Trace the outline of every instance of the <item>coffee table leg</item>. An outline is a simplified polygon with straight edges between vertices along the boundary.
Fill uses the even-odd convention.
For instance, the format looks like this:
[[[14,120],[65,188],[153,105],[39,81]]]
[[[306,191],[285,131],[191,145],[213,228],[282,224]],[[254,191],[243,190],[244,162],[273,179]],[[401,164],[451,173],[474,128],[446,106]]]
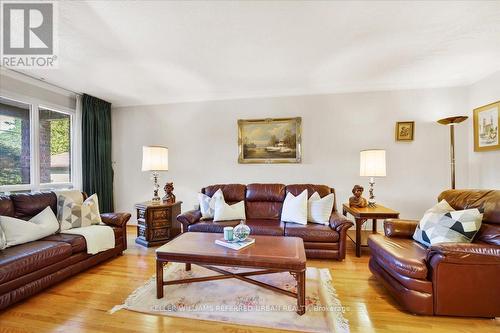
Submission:
[[[305,305],[305,290],[306,284],[305,271],[301,271],[303,272],[297,272],[296,276],[297,284],[297,312],[300,316],[304,314],[306,310]]]
[[[157,299],[163,298],[163,264],[165,263],[157,259],[156,264],[156,281],[157,295]]]
[[[185,265],[185,269],[186,271],[190,271],[191,269],[191,263],[186,263]]]

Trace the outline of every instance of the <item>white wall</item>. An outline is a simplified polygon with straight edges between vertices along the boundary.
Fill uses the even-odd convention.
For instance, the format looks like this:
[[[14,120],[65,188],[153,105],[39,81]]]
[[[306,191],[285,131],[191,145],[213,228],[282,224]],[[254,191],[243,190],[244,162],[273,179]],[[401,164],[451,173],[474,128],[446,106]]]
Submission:
[[[449,132],[447,127],[437,124],[435,120],[448,116],[468,113],[467,88],[438,89],[322,95],[203,102],[148,106],[113,108],[113,149],[116,210],[133,212],[134,203],[149,199],[151,195],[151,184],[148,173],[141,172],[141,146],[155,144],[169,146],[169,171],[163,174],[161,181],[174,181],[176,198],[183,201],[183,211],[190,210],[196,202],[196,194],[203,186],[216,183],[240,183],[263,182],[327,184],[336,188],[338,208],[347,200],[354,184],[362,184],[367,188],[367,179],[359,177],[359,151],[368,148],[383,148],[387,150],[387,177],[377,179],[376,194],[379,202],[400,211],[403,218],[417,218],[434,203],[438,194],[449,186]],[[278,165],[245,165],[237,163],[237,119],[297,116],[303,117],[303,163]],[[467,154],[467,134],[471,119],[456,128],[457,187],[466,187],[468,183]],[[415,120],[416,124],[415,141],[408,143],[396,142],[394,138],[395,121]]]
[[[470,125],[469,143],[469,187],[474,188],[500,189],[500,150],[480,152],[474,152],[473,127]],[[469,93],[469,100],[470,110],[469,114],[472,123],[473,109],[495,102],[500,101],[500,72],[498,72],[470,86]]]

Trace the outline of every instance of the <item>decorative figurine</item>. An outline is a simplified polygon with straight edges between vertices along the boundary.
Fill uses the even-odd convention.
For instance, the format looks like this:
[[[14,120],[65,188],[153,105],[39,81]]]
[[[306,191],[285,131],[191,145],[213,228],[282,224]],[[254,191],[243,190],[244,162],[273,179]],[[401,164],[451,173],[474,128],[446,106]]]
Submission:
[[[364,188],[363,187],[359,185],[355,185],[352,190],[353,196],[349,198],[349,206],[363,208],[368,206],[368,203],[366,199],[361,196],[364,190]]]
[[[165,186],[164,187],[165,195],[163,198],[163,202],[166,203],[174,203],[176,202],[176,198],[173,192],[174,189],[173,182],[167,182]]]

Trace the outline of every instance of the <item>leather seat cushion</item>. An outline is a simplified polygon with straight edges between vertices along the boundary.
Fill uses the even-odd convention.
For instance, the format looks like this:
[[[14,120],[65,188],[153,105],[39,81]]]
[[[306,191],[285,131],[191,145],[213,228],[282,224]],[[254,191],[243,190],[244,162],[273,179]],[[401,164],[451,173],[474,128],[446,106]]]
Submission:
[[[0,284],[4,283],[47,266],[51,265],[71,256],[72,254],[72,246],[65,242],[39,241],[36,241],[10,247],[0,251]]]
[[[261,235],[284,236],[284,223],[278,220],[268,219],[247,219],[246,223],[251,229],[251,235]],[[194,232],[201,232],[222,233],[224,227],[229,226],[235,226],[239,224],[241,220],[236,220],[217,222],[213,222],[213,220],[203,220],[189,226],[187,231]]]
[[[295,223],[288,223],[287,221],[285,229],[285,235],[292,237],[298,237],[302,238],[306,242],[338,242],[339,238],[339,234],[336,230],[331,229],[329,225],[325,225],[310,223],[303,225]]]
[[[402,275],[417,279],[427,279],[428,274],[428,270],[426,262],[427,248],[411,239],[399,238],[390,238],[380,234],[373,234],[369,236],[368,243],[372,253],[372,257],[388,272],[394,271]]]
[[[211,220],[202,220],[194,224],[189,225],[188,227],[188,231],[193,232],[202,232],[217,233],[221,233],[223,232],[223,228],[227,226],[233,226],[233,227],[239,224],[241,222],[238,220],[224,221],[218,222],[214,222],[210,219]]]
[[[80,235],[77,235],[60,233],[59,234],[51,235],[40,240],[45,241],[64,242],[70,244],[72,248],[72,253],[74,254],[86,251],[86,241],[84,237]]]
[[[251,234],[256,235],[284,236],[285,224],[279,220],[275,219],[249,219],[245,222],[251,229]]]

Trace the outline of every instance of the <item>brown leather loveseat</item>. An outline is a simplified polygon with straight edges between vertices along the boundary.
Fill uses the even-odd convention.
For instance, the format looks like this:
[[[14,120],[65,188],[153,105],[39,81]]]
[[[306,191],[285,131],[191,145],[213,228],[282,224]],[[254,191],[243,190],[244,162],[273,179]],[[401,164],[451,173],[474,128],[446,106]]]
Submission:
[[[88,268],[122,253],[127,248],[126,229],[126,224],[130,217],[129,213],[108,213],[101,215],[102,221],[113,228],[115,235],[115,248],[93,255],[87,254],[86,242],[84,236],[65,234],[55,234],[36,241],[9,247],[0,251],[0,310],[5,308]],[[0,196],[0,215],[14,217],[26,220],[39,213],[49,205],[56,214],[57,206],[57,197],[52,191],[47,193],[15,194],[8,196]]]
[[[287,236],[299,237],[303,239],[307,258],[329,258],[341,260],[345,258],[346,231],[354,224],[337,212],[335,200],[328,226],[311,223],[304,225],[292,223],[285,223],[280,220],[282,207],[286,194],[290,191],[294,196],[299,194],[307,188],[309,197],[316,191],[322,197],[335,192],[333,188],[323,185],[301,184],[288,185],[278,184],[251,184],[247,185],[235,184],[227,184],[223,185],[213,185],[203,188],[201,192],[211,197],[220,188],[223,193],[226,202],[230,204],[244,200],[246,211],[246,223],[251,229],[251,234],[258,235]],[[240,221],[213,222],[213,220],[200,220],[202,213],[198,210],[193,210],[180,215],[176,218],[183,225],[183,232],[223,232],[223,227],[237,225]]]
[[[426,315],[472,316],[479,317],[500,317],[500,190],[449,190],[441,193],[438,200],[444,199],[456,210],[475,208],[484,209],[482,225],[472,243],[439,243],[428,248],[411,239],[419,221],[401,220],[386,220],[384,224],[385,235],[370,235],[368,243],[372,255],[369,265],[372,272],[402,306],[412,313]]]

